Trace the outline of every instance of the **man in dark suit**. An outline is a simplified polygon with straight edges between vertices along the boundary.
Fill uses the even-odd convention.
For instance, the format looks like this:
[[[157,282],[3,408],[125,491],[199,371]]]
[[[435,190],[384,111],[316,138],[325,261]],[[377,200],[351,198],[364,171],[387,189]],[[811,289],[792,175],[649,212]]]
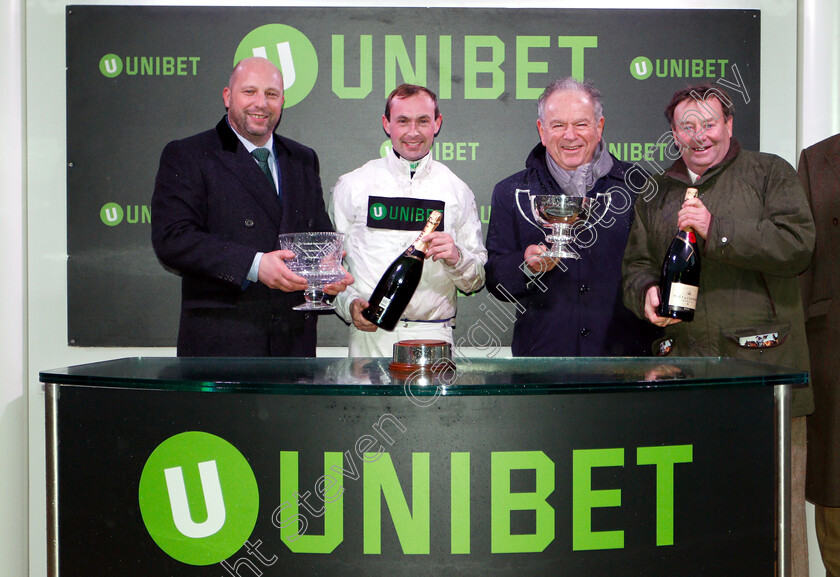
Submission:
[[[807,439],[808,445],[806,487],[806,498],[815,504],[816,530],[821,553],[828,577],[840,577],[840,358],[837,353],[840,345],[840,245],[840,135],[835,135],[802,151],[798,168],[799,177],[810,203],[816,226],[816,244],[811,266],[800,276],[806,320],[806,331],[810,354],[810,366],[815,408],[814,413],[807,417]]]
[[[182,302],[178,342],[178,356],[315,356],[317,316],[291,310],[303,300],[306,280],[290,271],[284,261],[295,256],[289,251],[278,250],[278,233],[333,230],[324,205],[317,154],[311,149],[274,133],[281,117],[284,98],[282,73],[265,58],[246,58],[236,65],[222,94],[228,114],[211,130],[168,144],[162,153],[152,201],[152,242],[159,260],[182,277]],[[349,273],[341,282],[326,287],[329,294],[340,292],[353,281]]]

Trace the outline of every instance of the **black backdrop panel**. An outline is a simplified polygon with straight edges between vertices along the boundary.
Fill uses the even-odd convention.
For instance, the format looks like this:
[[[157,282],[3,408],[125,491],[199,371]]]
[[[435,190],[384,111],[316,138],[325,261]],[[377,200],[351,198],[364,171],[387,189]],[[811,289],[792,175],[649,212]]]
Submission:
[[[266,575],[466,575],[531,576],[560,574],[570,576],[613,575],[651,577],[772,574],[774,553],[774,462],[773,393],[770,387],[521,396],[440,396],[433,405],[421,409],[404,396],[318,396],[148,391],[62,386],[58,398],[59,502],[59,548],[62,577],[92,574],[211,576],[227,575],[221,561],[230,564],[247,557]],[[259,512],[248,542],[275,563],[266,566],[244,548],[208,565],[184,564],[158,548],[145,527],[138,502],[141,475],[154,450],[173,437],[190,430],[215,435],[235,447],[253,472],[259,492]],[[296,452],[299,463],[298,489],[312,492],[324,470],[324,452],[343,454],[342,468],[359,472],[343,477],[344,493],[340,500],[343,528],[335,548],[323,553],[292,553],[271,519],[281,502],[282,452]],[[386,451],[375,460],[389,458],[409,512],[417,517],[427,502],[430,522],[418,532],[429,541],[428,553],[404,553],[413,540],[397,535],[396,526],[405,527],[377,489],[369,495],[363,489],[374,472],[358,458],[358,441],[367,435],[378,441],[369,452]],[[542,548],[516,553],[495,552],[491,537],[495,482],[509,478],[511,492],[532,493],[551,482],[550,491],[532,507],[510,513],[510,533],[546,535]],[[644,448],[671,447],[690,447],[689,457],[676,460],[671,471],[644,463]],[[593,532],[621,531],[623,544],[586,550],[576,543],[588,518]],[[228,470],[220,464],[218,473],[230,522],[245,495],[229,491]],[[467,476],[467,488],[455,502],[467,519],[451,519],[451,495]],[[619,461],[587,467],[594,451],[610,451]],[[619,493],[615,503],[599,502],[581,516],[576,504]],[[428,491],[413,481],[424,458],[428,463]],[[382,540],[379,553],[365,552],[364,537],[372,532]],[[656,518],[659,497],[673,504],[671,520]],[[310,515],[307,535],[323,535],[325,521]],[[468,454],[468,466],[451,480],[456,454]],[[537,530],[535,509],[549,507],[551,520]],[[672,522],[671,543],[658,544],[658,528]],[[524,463],[505,475],[498,468],[514,455]],[[453,526],[467,551],[452,552]],[[187,456],[172,461],[195,476]],[[381,513],[373,519],[370,499],[381,501]],[[199,505],[190,505],[196,523],[203,519]],[[169,514],[167,501],[156,514]],[[390,443],[375,428],[379,422]]]
[[[279,132],[312,147],[319,153],[326,201],[338,177],[379,155],[385,140],[380,119],[388,92],[403,81],[425,84],[439,94],[444,124],[435,146],[436,155],[473,189],[486,227],[493,184],[523,167],[526,156],[537,141],[535,101],[543,87],[556,77],[571,75],[592,79],[604,93],[605,137],[615,155],[655,170],[642,156],[644,149],[653,150],[652,162],[667,167],[664,151],[655,145],[667,128],[662,111],[673,91],[690,83],[721,80],[737,85],[735,132],[745,149],[757,149],[759,142],[760,11],[742,10],[633,10],[378,8],[73,6],[67,8],[68,343],[78,346],[174,346],[179,310],[179,278],[160,267],[150,245],[149,205],[160,153],[167,142],[211,128],[224,114],[221,93],[237,53],[260,50],[280,64],[286,54],[286,78],[293,63],[295,82],[287,91],[287,106]],[[492,297],[485,291],[460,300],[456,343],[481,316],[480,306]],[[320,346],[346,346],[347,330],[333,314],[320,319]],[[500,344],[509,344],[511,329],[497,334]]]

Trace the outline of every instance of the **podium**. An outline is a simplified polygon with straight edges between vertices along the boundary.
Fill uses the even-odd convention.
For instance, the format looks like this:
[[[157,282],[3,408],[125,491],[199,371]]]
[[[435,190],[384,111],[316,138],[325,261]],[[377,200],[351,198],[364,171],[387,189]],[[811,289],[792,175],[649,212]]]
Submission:
[[[584,576],[762,575],[789,574],[789,388],[807,384],[807,372],[724,358],[519,358],[513,359],[463,358],[437,372],[392,373],[387,359],[128,358],[40,372],[46,390],[49,575],[62,577],[95,574],[207,576],[335,575]]]

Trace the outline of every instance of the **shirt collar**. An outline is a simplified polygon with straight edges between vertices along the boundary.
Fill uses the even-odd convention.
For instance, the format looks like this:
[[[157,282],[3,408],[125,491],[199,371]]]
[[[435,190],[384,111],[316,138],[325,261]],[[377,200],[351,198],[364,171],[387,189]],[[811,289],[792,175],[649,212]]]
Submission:
[[[273,135],[264,146],[257,146],[238,133],[238,132],[230,123],[229,119],[226,116],[226,120],[231,129],[239,140],[250,154],[254,150],[258,148],[265,148],[270,151],[269,159],[277,158],[274,151],[274,140]]]
[[[416,161],[410,161],[400,156],[397,152],[392,149],[392,153],[390,156],[390,161],[404,170],[409,176],[418,174],[426,170],[430,163],[432,158],[432,154],[431,151],[424,157]]]

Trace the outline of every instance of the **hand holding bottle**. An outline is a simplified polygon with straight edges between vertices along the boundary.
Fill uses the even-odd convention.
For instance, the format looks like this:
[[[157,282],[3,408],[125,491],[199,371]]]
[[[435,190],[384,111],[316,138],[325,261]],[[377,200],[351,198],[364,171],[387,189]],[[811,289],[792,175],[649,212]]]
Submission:
[[[369,303],[361,298],[355,298],[350,305],[350,313],[353,324],[357,330],[365,332],[375,332],[378,328],[377,326],[368,320],[361,314],[363,310],[369,307]]]
[[[451,236],[445,232],[433,232],[424,237],[427,242],[426,257],[436,261],[443,259],[446,264],[450,266],[457,265],[461,257],[460,253]]]
[[[653,285],[648,288],[645,297],[644,313],[648,321],[657,326],[664,327],[677,323],[682,322],[680,319],[668,317],[662,317],[657,314],[657,311],[661,302],[661,295],[659,286]]]
[[[685,200],[678,214],[678,220],[677,224],[679,229],[692,228],[701,238],[706,239],[711,225],[712,216],[701,200],[695,197]]]

